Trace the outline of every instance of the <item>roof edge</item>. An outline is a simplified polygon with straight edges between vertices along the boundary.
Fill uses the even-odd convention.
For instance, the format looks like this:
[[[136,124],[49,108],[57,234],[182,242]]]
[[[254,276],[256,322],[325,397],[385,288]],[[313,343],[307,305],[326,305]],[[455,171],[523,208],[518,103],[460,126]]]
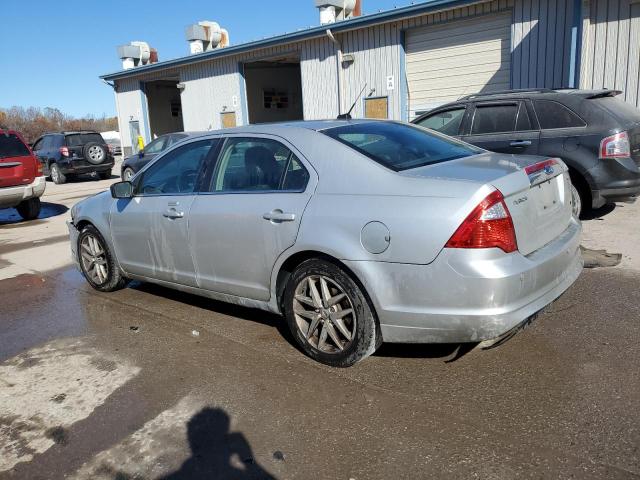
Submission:
[[[415,5],[411,5],[390,10],[354,18],[330,24],[322,25],[308,29],[281,35],[198,54],[186,56],[149,65],[102,75],[98,78],[104,80],[111,81],[156,71],[233,55],[256,49],[265,48],[283,43],[306,40],[317,37],[324,36],[327,30],[337,33],[398,20],[418,14],[423,14],[438,10],[442,7],[454,8],[477,3],[481,3],[487,0],[434,0]]]

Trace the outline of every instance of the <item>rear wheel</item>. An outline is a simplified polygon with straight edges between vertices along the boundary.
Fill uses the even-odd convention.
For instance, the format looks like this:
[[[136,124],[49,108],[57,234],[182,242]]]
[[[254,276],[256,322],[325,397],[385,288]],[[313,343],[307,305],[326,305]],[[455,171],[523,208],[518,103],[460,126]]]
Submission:
[[[115,261],[115,259],[102,236],[95,227],[89,225],[82,230],[78,237],[77,250],[78,258],[83,275],[90,285],[95,289],[104,292],[112,292],[123,288],[127,285],[128,281],[121,273]]]
[[[284,301],[285,313],[290,330],[299,345],[308,356],[322,363],[336,367],[349,367],[374,353],[381,341],[372,308],[360,287],[347,273],[332,263],[321,259],[310,259],[300,264],[290,276],[285,290]]]
[[[62,172],[59,167],[56,163],[52,163],[50,166],[50,172],[51,180],[56,184],[62,184],[66,183],[67,179],[67,178]]]
[[[41,210],[41,203],[40,198],[31,198],[31,199],[21,202],[16,208],[20,216],[25,220],[32,220],[36,219],[39,215]]]
[[[573,214],[576,218],[580,218],[582,211],[582,202],[579,191],[572,183],[571,187],[572,199],[572,210]]]

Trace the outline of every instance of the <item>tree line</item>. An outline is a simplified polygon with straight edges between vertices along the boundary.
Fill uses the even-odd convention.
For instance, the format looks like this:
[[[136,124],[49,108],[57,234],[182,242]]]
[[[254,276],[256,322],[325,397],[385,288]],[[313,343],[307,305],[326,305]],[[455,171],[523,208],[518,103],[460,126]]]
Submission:
[[[47,132],[63,131],[94,130],[100,132],[118,130],[117,117],[97,117],[90,115],[80,118],[76,118],[66,114],[55,108],[20,107],[15,106],[7,109],[0,109],[0,127],[15,130],[21,133],[27,142],[34,142],[38,137]]]

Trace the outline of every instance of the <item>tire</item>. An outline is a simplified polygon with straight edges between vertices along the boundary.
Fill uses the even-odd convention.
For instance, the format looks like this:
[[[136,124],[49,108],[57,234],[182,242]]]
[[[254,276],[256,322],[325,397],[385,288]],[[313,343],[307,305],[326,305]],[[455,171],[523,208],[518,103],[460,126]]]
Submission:
[[[107,152],[105,148],[101,145],[95,142],[88,142],[83,148],[82,152],[85,159],[90,163],[94,165],[100,165],[106,160],[107,156]]]
[[[309,259],[300,264],[288,279],[284,296],[284,310],[289,328],[297,343],[308,356],[321,363],[334,367],[350,367],[374,353],[382,339],[377,326],[374,312],[361,288],[346,272],[333,263],[320,259]],[[327,298],[331,299],[335,304],[327,308]],[[339,315],[350,309],[352,313]],[[311,336],[306,334],[314,326]],[[315,293],[310,285],[315,286]],[[318,309],[319,299],[322,304]]]
[[[25,220],[32,220],[36,219],[39,215],[41,210],[41,203],[40,198],[35,197],[22,202],[16,207],[16,209],[21,217]]]
[[[66,183],[67,179],[66,175],[62,173],[61,169],[59,167],[56,163],[52,163],[50,166],[50,172],[51,180],[56,184],[62,184]]]
[[[99,231],[91,225],[87,225],[79,234],[77,244],[77,253],[81,271],[88,283],[95,289],[102,292],[112,292],[125,288],[129,281],[123,276],[117,264],[113,255]]]
[[[582,199],[580,193],[576,187],[575,187],[572,182],[571,186],[572,202],[572,210],[573,214],[576,218],[580,218],[582,211]]]
[[[122,172],[122,180],[125,181],[130,181],[131,179],[135,174],[135,173],[130,167],[126,167]]]
[[[110,170],[106,170],[108,171],[104,171],[98,172],[98,177],[103,180],[105,180],[110,179],[112,175],[112,171]]]

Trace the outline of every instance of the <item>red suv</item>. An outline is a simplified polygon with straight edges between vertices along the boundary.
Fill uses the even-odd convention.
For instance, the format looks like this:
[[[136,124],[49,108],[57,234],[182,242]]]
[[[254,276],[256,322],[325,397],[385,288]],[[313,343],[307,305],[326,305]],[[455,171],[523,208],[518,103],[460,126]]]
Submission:
[[[41,208],[40,197],[44,194],[46,183],[41,162],[35,157],[18,132],[0,129],[0,208],[16,208],[21,217],[26,220],[31,220],[38,217]]]

